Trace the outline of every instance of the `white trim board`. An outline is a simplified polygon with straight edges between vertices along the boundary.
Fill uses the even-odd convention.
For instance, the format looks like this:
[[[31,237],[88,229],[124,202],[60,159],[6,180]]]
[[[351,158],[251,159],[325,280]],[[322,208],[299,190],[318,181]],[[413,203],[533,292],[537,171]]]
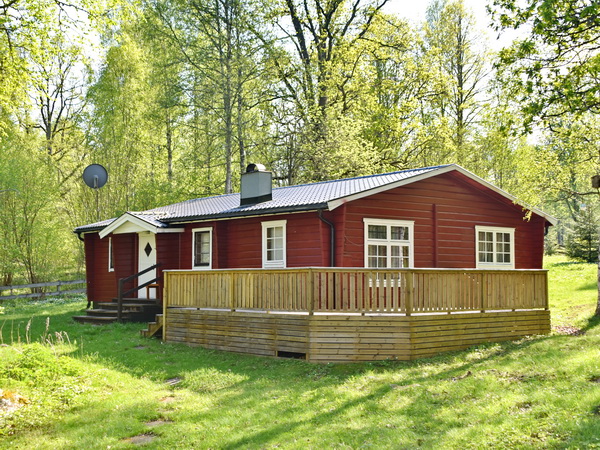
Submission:
[[[99,237],[103,238],[112,233],[113,234],[136,233],[147,231],[155,234],[160,233],[180,233],[185,230],[182,228],[166,228],[158,227],[128,212],[116,219],[99,232]]]

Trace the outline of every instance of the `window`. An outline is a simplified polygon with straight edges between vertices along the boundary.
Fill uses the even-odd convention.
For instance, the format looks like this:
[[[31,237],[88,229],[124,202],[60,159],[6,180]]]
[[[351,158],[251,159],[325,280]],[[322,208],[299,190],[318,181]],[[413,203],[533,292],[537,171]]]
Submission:
[[[379,219],[364,219],[365,227],[365,267],[372,268],[402,268],[413,267],[413,237],[414,221],[403,221]]]
[[[193,236],[193,269],[211,269],[212,265],[212,228],[201,228],[192,230]]]
[[[108,244],[108,271],[113,273],[114,269],[114,258],[113,254],[112,237],[109,237]]]
[[[486,268],[510,269],[514,268],[514,228],[505,228],[476,226],[477,268],[488,269]]]
[[[262,222],[262,252],[263,268],[282,268],[286,267],[286,220],[281,221],[276,221]]]

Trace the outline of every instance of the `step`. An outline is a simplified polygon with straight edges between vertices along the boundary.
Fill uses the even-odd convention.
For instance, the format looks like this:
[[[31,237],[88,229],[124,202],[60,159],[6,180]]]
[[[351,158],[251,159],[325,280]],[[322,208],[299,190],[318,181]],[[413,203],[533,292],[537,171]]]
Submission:
[[[139,303],[123,302],[122,305],[123,310],[137,311],[141,311],[145,309],[154,309],[158,310],[162,309],[160,306],[153,303]],[[118,303],[114,302],[104,302],[97,305],[101,307],[97,309],[114,310],[118,309]]]
[[[86,311],[87,316],[95,316],[93,317],[100,316],[113,317],[117,317],[118,312],[117,309],[91,309]],[[131,311],[127,310],[123,310],[122,313],[123,318],[127,317]]]
[[[163,322],[163,314],[156,314],[155,322],[149,322],[146,330],[140,330],[141,336],[150,338],[154,336],[161,337],[158,332],[162,330]]]
[[[159,300],[155,298],[123,298],[123,302],[131,303],[150,304],[154,304],[158,305],[159,304]],[[115,298],[112,298],[112,302],[117,303],[119,299]]]
[[[80,323],[93,324],[107,324],[112,323],[117,321],[117,317],[101,316],[92,316],[87,315],[83,316],[73,316],[73,320],[74,320]]]

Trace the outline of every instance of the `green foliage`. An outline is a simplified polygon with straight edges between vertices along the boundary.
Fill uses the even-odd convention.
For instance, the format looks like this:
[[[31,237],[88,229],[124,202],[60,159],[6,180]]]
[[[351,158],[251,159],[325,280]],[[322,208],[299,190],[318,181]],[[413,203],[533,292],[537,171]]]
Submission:
[[[59,197],[55,174],[41,154],[34,152],[40,141],[14,129],[0,142],[0,151],[2,155],[0,162],[0,186],[4,189],[0,194],[0,244],[0,270],[5,283],[21,276],[21,280],[33,283],[49,279],[62,273],[74,262],[68,255],[68,240],[69,230],[65,230],[57,205]]]
[[[497,30],[522,28],[526,30],[526,37],[503,51],[500,56],[500,68],[508,70],[507,81],[515,84],[520,89],[520,100],[528,117],[529,126],[534,120],[551,118],[570,113],[600,113],[599,93],[600,87],[597,78],[600,57],[595,50],[598,32],[600,28],[600,5],[596,2],[591,2],[584,0],[531,0],[525,3],[509,0],[494,0],[492,8]]]
[[[599,231],[600,223],[597,218],[598,216],[597,208],[587,207],[577,214],[576,221],[572,234],[567,238],[566,247],[566,253],[571,258],[591,263],[598,262]]]

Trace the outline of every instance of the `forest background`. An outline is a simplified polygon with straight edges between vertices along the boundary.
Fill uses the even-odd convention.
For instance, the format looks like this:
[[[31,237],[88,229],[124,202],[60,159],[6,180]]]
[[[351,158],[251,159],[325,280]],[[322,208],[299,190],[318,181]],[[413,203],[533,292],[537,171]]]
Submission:
[[[547,252],[565,244],[586,260],[597,258],[598,190],[591,188],[590,177],[600,172],[599,72],[600,8],[597,2],[573,0],[494,0],[489,6],[489,23],[479,23],[462,0],[432,0],[423,23],[411,23],[389,10],[388,0],[0,0],[0,285],[45,281],[81,275],[84,261],[81,243],[72,231],[76,226],[187,199],[238,191],[241,172],[249,162],[265,164],[280,186],[455,162],[528,203],[560,218],[547,240]],[[491,25],[499,36],[511,29],[522,30],[520,40],[494,53],[481,30]],[[110,181],[98,191],[87,188],[81,178],[84,167],[93,163],[107,167]]]

